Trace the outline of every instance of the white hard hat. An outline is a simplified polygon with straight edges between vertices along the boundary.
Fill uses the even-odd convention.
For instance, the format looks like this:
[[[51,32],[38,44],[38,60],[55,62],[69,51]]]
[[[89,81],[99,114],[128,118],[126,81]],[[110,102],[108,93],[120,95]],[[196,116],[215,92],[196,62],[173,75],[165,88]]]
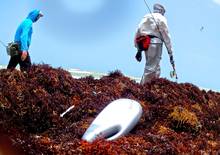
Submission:
[[[162,13],[160,14],[164,15],[166,11],[164,7],[165,6],[160,5],[162,4],[157,3],[155,5],[154,3],[153,9],[155,13]]]

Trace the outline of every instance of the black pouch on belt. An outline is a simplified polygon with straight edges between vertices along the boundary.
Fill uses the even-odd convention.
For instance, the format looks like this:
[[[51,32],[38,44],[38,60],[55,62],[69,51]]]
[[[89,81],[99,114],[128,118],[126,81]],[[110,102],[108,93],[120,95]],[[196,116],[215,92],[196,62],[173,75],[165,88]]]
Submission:
[[[8,43],[8,46],[6,48],[8,56],[9,54],[11,57],[14,56],[19,55],[19,44],[15,42]]]

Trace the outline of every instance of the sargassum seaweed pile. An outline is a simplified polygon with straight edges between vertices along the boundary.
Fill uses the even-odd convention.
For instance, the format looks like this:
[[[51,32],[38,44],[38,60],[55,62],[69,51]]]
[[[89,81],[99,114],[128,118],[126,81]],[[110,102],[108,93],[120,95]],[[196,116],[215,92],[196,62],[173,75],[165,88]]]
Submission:
[[[189,83],[183,83],[179,84],[162,78],[153,80],[153,81],[144,85],[139,84],[125,76],[119,71],[112,72],[100,79],[95,79],[91,76],[79,79],[74,79],[70,73],[60,68],[53,68],[48,65],[43,64],[39,65],[33,65],[29,73],[23,73],[17,70],[12,71],[4,69],[0,70],[0,154],[13,154],[13,150],[17,154],[28,154],[32,155],[49,154],[104,154],[108,155],[117,154],[220,154],[220,93],[209,91],[200,90],[197,86]],[[90,124],[101,111],[111,102],[120,98],[129,98],[137,101],[143,106],[143,113],[141,119],[132,131],[128,134],[116,140],[110,141],[101,138],[91,143],[81,140],[82,136]],[[60,114],[73,105],[76,106],[61,118]]]

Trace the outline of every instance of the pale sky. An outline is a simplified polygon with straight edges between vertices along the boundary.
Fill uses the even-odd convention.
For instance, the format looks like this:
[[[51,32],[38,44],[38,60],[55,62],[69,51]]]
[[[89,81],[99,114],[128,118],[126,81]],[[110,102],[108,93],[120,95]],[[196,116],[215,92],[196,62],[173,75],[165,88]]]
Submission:
[[[12,41],[17,27],[32,9],[40,9],[44,14],[43,18],[33,25],[34,32],[32,38],[32,43],[29,50],[31,57],[33,63],[42,63],[49,64],[53,67],[61,67],[65,69],[74,68],[78,68],[82,70],[93,71],[105,73],[119,69],[126,75],[137,77],[141,77],[143,73],[145,60],[143,59],[141,63],[137,62],[134,57],[136,53],[133,43],[134,36],[137,26],[142,18],[148,11],[143,0],[59,0],[40,0],[36,1],[24,0],[8,0],[1,2],[0,8],[1,12],[0,17],[1,22],[0,39],[6,43]],[[220,73],[218,67],[220,67],[219,55],[220,35],[220,0],[187,0],[181,1],[173,0],[161,1],[152,0],[147,2],[152,9],[154,3],[158,2],[164,5],[166,9],[166,14],[174,50],[174,58],[179,79],[179,83],[189,82],[201,87],[208,88],[220,91]],[[169,76],[170,71],[172,70],[166,49],[164,47],[163,55],[161,63],[162,77],[172,80]],[[6,54],[4,47],[0,46],[0,64],[7,65],[9,58]]]

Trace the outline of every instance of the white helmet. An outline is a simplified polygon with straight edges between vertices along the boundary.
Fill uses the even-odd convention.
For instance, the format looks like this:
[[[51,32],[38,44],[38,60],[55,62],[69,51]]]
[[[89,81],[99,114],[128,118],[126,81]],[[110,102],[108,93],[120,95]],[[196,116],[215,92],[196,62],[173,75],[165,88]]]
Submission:
[[[154,13],[159,13],[163,15],[164,15],[166,11],[164,7],[165,6],[160,5],[162,4],[156,3],[156,5],[155,3],[153,7]]]

